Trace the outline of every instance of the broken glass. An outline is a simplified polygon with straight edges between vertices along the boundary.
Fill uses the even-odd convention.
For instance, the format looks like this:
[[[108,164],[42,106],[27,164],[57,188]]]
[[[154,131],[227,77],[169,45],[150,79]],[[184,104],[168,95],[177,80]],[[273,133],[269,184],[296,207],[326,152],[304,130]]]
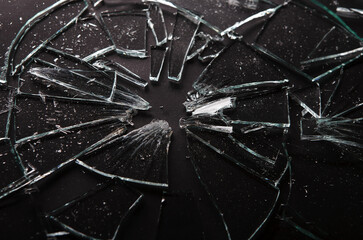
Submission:
[[[62,0],[52,5],[36,0],[21,3],[17,0],[3,3],[4,10],[0,12],[0,46],[5,64],[1,71],[0,108],[0,225],[0,238],[15,239],[143,239],[147,236],[158,239],[327,239],[354,239],[360,236],[361,217],[358,213],[361,197],[360,184],[362,152],[362,55],[361,4],[323,0],[286,1],[282,0],[203,1],[157,0]],[[34,4],[40,11],[20,28],[25,7]]]

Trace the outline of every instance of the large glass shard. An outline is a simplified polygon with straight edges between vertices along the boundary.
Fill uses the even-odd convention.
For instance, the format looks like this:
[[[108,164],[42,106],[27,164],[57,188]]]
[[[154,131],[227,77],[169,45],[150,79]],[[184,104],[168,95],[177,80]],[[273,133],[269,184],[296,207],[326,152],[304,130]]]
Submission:
[[[5,57],[5,64],[0,78],[2,82],[6,81],[6,75],[9,74],[13,75],[19,71],[23,65],[27,63],[31,58],[52,40],[71,26],[86,9],[88,5],[87,2],[79,0],[61,0],[40,12],[26,22],[26,23],[20,30],[12,42]]]
[[[112,45],[112,42],[107,34],[103,29],[99,22],[93,17],[86,18],[81,18],[72,26],[68,30],[64,32],[53,41],[52,42],[52,47],[60,50],[77,56],[83,58],[88,56],[98,51],[106,48]]]
[[[109,144],[111,154],[107,157],[101,152],[95,152],[82,157],[78,163],[100,174],[114,178],[114,176],[123,180],[142,184],[163,187],[168,187],[168,154],[170,139],[172,133],[171,129],[166,121],[159,120],[155,120],[150,123],[140,128],[134,130],[113,142],[113,147]]]
[[[160,8],[158,4],[149,4],[148,18],[148,22],[149,28],[150,28],[155,39],[155,44],[156,46],[160,46],[164,45],[167,41],[167,32],[164,18],[162,9]]]
[[[184,65],[186,61],[189,50],[192,45],[194,37],[198,29],[200,23],[198,20],[195,24],[194,20],[187,17],[180,13],[178,13],[175,24],[174,28],[173,35],[169,53],[169,59],[168,78],[174,81],[179,82],[182,76],[184,68]]]
[[[158,81],[163,68],[164,62],[168,48],[162,47],[151,47],[151,68],[150,75],[149,79],[152,81]]]
[[[175,8],[185,14],[187,14],[192,18],[200,20],[204,24],[218,33],[224,35],[232,30],[228,28],[233,26],[262,11],[270,8],[274,6],[266,1],[253,1],[249,0],[237,1],[232,1],[206,0],[197,2],[192,0],[144,0],[144,2],[156,2],[171,7]],[[222,14],[227,13],[229,14]]]
[[[203,239],[203,232],[202,225],[200,220],[199,209],[195,198],[191,193],[187,194],[165,194],[165,192],[161,201],[161,206],[159,220],[159,224],[158,231],[156,239],[160,240],[167,239],[172,239],[176,236],[181,239],[193,239],[198,240]]]
[[[115,12],[103,13],[102,16],[105,25],[116,48],[116,52],[123,55],[142,58],[146,57],[146,40],[147,22],[146,11],[139,11],[129,12]]]
[[[280,80],[285,79],[284,75],[269,61],[263,58],[257,53],[253,49],[249,48],[246,44],[240,41],[235,41],[234,43],[224,49],[222,53],[214,60],[213,60],[199,77],[193,85],[194,89],[203,94],[207,94],[210,92],[223,87],[225,88],[236,85],[273,80]]]
[[[76,236],[91,239],[116,239],[120,226],[132,211],[138,205],[143,196],[119,182],[115,181],[113,182],[104,184],[80,197],[49,213],[47,217],[51,220],[59,224],[64,230],[68,231]],[[78,221],[78,219],[83,219],[86,221]],[[93,218],[89,218],[90,215],[95,217]]]
[[[191,160],[195,170],[201,183],[208,195],[214,206],[214,211],[217,211],[224,224],[225,232],[229,239],[247,239],[253,237],[260,229],[265,222],[270,216],[274,208],[279,197],[279,190],[268,184],[257,180],[247,174],[235,165],[230,163],[219,154],[195,138],[187,132],[188,136],[188,148],[191,154]],[[251,216],[247,218],[244,216]],[[240,224],[233,224],[237,222]]]
[[[280,8],[266,25],[259,36],[257,42],[270,57],[275,55],[279,62],[296,72],[302,69],[308,74],[306,77],[311,76],[316,77],[345,62],[346,58],[342,58],[334,63],[328,62],[329,58],[321,63],[326,64],[322,67],[308,69],[304,70],[305,61],[310,58],[324,57],[330,55],[339,54],[356,49],[361,48],[361,41],[345,28],[341,28],[327,17],[328,11],[323,15],[296,2],[293,1],[288,4]],[[298,27],[294,24],[296,20],[303,23]],[[337,43],[332,46],[331,42]]]

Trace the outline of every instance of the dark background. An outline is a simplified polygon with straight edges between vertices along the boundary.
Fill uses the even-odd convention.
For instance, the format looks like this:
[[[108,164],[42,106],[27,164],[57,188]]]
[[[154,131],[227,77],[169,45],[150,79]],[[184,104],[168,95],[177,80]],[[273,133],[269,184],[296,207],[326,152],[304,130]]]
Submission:
[[[185,132],[179,128],[179,119],[187,115],[182,104],[186,99],[186,93],[192,89],[192,84],[206,65],[196,60],[192,60],[186,64],[181,84],[171,83],[167,78],[166,66],[158,83],[149,85],[145,90],[136,90],[154,107],[149,111],[140,113],[133,118],[134,125],[130,130],[143,126],[153,119],[162,119],[167,121],[173,130],[169,156],[169,184],[172,204],[164,211],[159,225],[160,205],[162,190],[134,186],[146,195],[144,201],[122,227],[119,239],[155,239],[155,235],[163,239],[199,239],[203,236],[207,239],[222,239],[223,231],[220,225],[215,224],[215,213],[205,214],[206,209],[211,209],[207,197],[198,180],[188,157]],[[333,145],[322,142],[300,142],[299,137],[298,121],[301,108],[291,100],[292,126],[288,141],[288,151],[292,158],[293,188],[291,195],[291,207],[304,218],[296,217],[297,221],[301,221],[305,227],[313,231],[323,238],[342,239],[359,239],[363,237],[361,227],[363,223],[361,186],[362,174],[361,165],[353,161]],[[42,233],[43,226],[35,209],[50,209],[91,188],[102,179],[77,167],[65,170],[39,187],[42,190],[31,199],[20,199],[18,205],[3,205],[0,217],[0,239],[25,239],[38,238]],[[54,1],[16,0],[10,1],[0,0],[0,63],[4,62],[3,55],[17,32],[28,19]],[[308,237],[284,222],[272,217],[258,237],[262,239],[304,239]],[[146,60],[124,59],[127,65],[140,66],[135,68],[144,79],[148,79],[150,62]],[[346,21],[359,35],[363,37],[362,19]],[[363,9],[363,1],[340,1],[340,5],[346,7],[354,7]],[[204,214],[184,214],[189,211],[200,211]],[[282,190],[287,189],[287,176],[282,185]],[[328,238],[324,233],[320,233],[320,228],[329,233]],[[262,191],[257,198],[265,198]],[[255,217],[246,215],[246,219]],[[59,239],[73,239],[69,237]],[[236,225],[242,224],[235,221]]]

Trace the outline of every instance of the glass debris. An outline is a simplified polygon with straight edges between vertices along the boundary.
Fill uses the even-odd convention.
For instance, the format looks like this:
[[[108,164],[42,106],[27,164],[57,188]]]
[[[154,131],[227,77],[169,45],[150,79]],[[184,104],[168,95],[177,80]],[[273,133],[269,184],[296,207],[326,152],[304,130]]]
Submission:
[[[362,95],[363,57],[362,4],[358,1],[300,0],[200,0],[59,0],[52,4],[37,0],[21,1],[4,1],[0,13],[0,61],[5,62],[0,71],[0,224],[0,239],[142,239],[146,237],[158,239],[361,239],[361,162],[363,158],[363,108]]]
[[[152,81],[158,81],[163,68],[164,62],[168,48],[162,47],[151,47],[151,66],[150,75],[149,79]]]

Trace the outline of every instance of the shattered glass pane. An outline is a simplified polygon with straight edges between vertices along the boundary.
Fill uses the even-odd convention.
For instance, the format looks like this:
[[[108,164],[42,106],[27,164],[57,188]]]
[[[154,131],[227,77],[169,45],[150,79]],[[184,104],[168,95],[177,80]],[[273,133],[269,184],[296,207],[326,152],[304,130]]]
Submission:
[[[47,3],[41,0],[2,1],[0,13],[0,50],[1,54],[0,99],[0,239],[9,239],[180,239],[361,239],[361,168],[363,141],[362,64],[363,54],[362,5],[361,1],[299,0],[198,0],[60,0]]]

